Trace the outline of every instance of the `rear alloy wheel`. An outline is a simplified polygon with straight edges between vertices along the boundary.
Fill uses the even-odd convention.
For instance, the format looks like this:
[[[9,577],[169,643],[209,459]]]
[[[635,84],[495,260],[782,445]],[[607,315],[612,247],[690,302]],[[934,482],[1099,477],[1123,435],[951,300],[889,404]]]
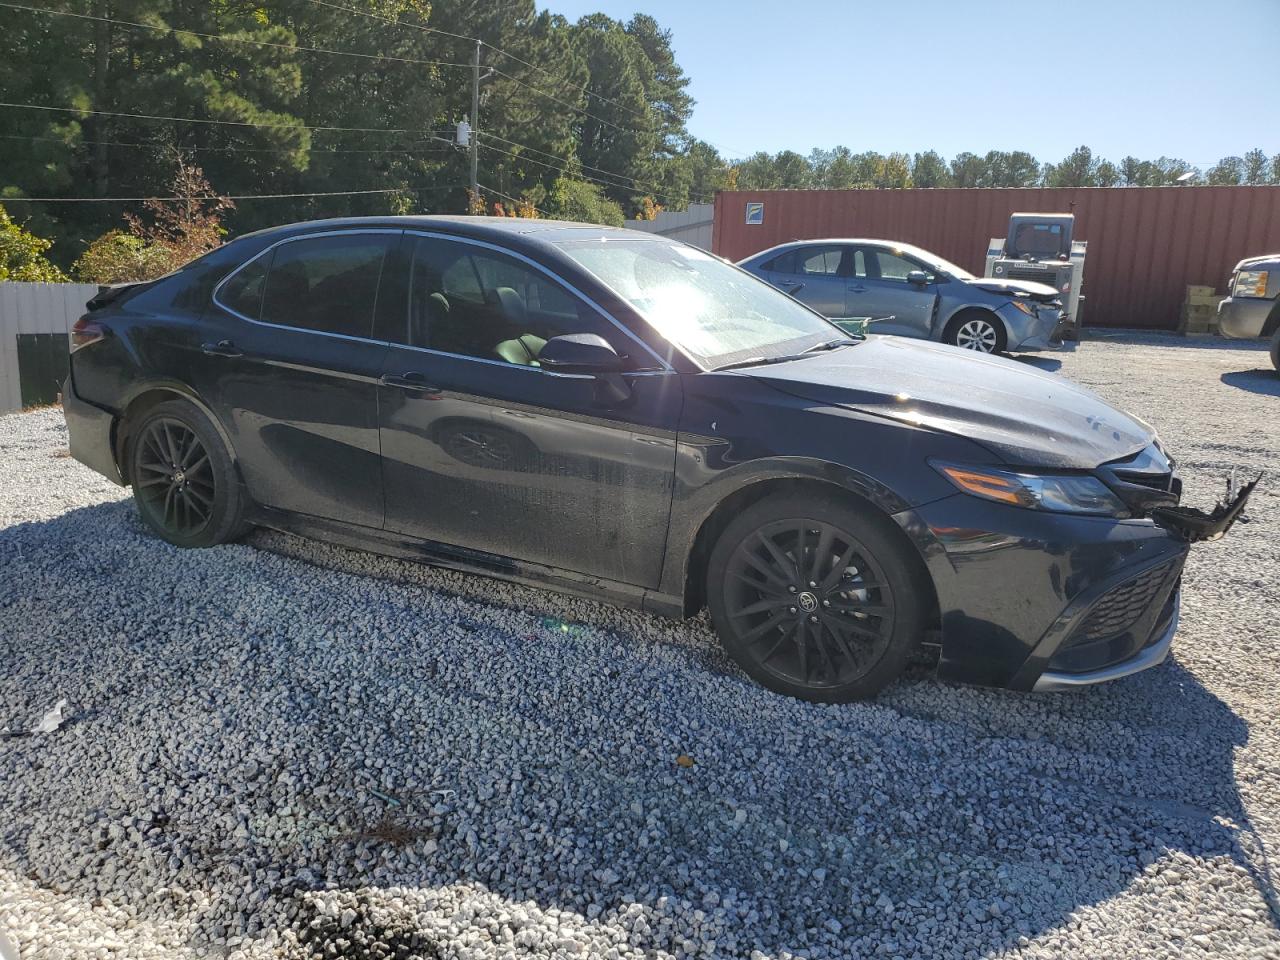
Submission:
[[[181,547],[204,547],[234,539],[242,532],[241,514],[243,498],[234,467],[222,441],[206,416],[192,404],[180,400],[166,402],[151,409],[128,435],[128,466],[135,502],[143,521],[162,538]]]
[[[755,680],[776,691],[813,701],[844,702],[874,696],[901,671],[922,630],[921,608],[928,589],[888,522],[839,499],[820,495],[815,497],[786,496],[766,499],[748,509],[729,525],[714,548],[708,567],[708,605],[725,651]]]
[[[949,325],[944,338],[948,343],[966,349],[989,354],[998,353],[1004,350],[1006,339],[1002,324],[991,316],[975,313],[970,313],[956,318]]]

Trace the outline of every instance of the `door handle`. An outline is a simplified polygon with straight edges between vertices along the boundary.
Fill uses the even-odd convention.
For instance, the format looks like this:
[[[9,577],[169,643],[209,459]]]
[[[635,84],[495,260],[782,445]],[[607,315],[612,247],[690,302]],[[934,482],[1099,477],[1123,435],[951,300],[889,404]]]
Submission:
[[[441,388],[427,384],[424,375],[414,370],[401,375],[383,374],[379,381],[382,386],[394,387],[428,395],[438,395],[442,393]]]
[[[207,356],[213,357],[236,358],[244,356],[243,351],[239,350],[231,340],[225,339],[214,343],[205,343],[201,345],[202,352]]]
[[[866,292],[867,288],[862,285],[851,285],[847,287],[848,291],[857,293]]]
[[[781,281],[776,285],[785,292],[789,294],[795,293],[804,287],[804,282],[795,282]]]

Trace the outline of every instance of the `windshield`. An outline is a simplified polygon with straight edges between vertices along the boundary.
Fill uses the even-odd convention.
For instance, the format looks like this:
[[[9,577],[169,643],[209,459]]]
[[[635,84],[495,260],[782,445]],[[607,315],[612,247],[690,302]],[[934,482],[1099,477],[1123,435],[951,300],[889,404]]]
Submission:
[[[753,359],[770,359],[794,354],[845,335],[828,321],[763,281],[696,248],[665,242],[605,239],[562,244],[563,251],[636,309],[659,333],[708,370]]]

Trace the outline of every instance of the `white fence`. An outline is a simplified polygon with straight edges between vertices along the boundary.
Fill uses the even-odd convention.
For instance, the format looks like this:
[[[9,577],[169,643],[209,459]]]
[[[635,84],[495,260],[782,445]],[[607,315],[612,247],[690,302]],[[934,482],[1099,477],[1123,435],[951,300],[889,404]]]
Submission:
[[[675,212],[662,211],[653,221],[628,220],[625,225],[629,228],[662,235],[710,251],[712,247],[714,216],[714,204],[691,204],[685,211]]]
[[[29,334],[67,334],[74,323],[85,311],[85,304],[99,289],[93,284],[0,282],[0,413],[21,409],[23,405],[19,361],[18,336]]]

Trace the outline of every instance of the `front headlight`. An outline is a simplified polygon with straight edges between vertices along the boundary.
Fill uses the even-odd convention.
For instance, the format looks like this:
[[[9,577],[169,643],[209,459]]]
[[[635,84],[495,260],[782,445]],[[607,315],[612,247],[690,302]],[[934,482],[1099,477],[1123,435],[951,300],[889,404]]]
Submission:
[[[1268,284],[1269,272],[1265,270],[1256,270],[1252,271],[1240,271],[1236,276],[1232,292],[1233,297],[1244,297],[1265,298]]]
[[[1010,301],[1012,306],[1027,315],[1034,318],[1037,314],[1035,307],[1021,300],[1015,299]]]
[[[1104,484],[1092,475],[1041,475],[999,470],[984,466],[972,466],[930,461],[931,465],[962,492],[992,501],[1019,507],[1057,512],[1124,518],[1128,516],[1125,504]]]

